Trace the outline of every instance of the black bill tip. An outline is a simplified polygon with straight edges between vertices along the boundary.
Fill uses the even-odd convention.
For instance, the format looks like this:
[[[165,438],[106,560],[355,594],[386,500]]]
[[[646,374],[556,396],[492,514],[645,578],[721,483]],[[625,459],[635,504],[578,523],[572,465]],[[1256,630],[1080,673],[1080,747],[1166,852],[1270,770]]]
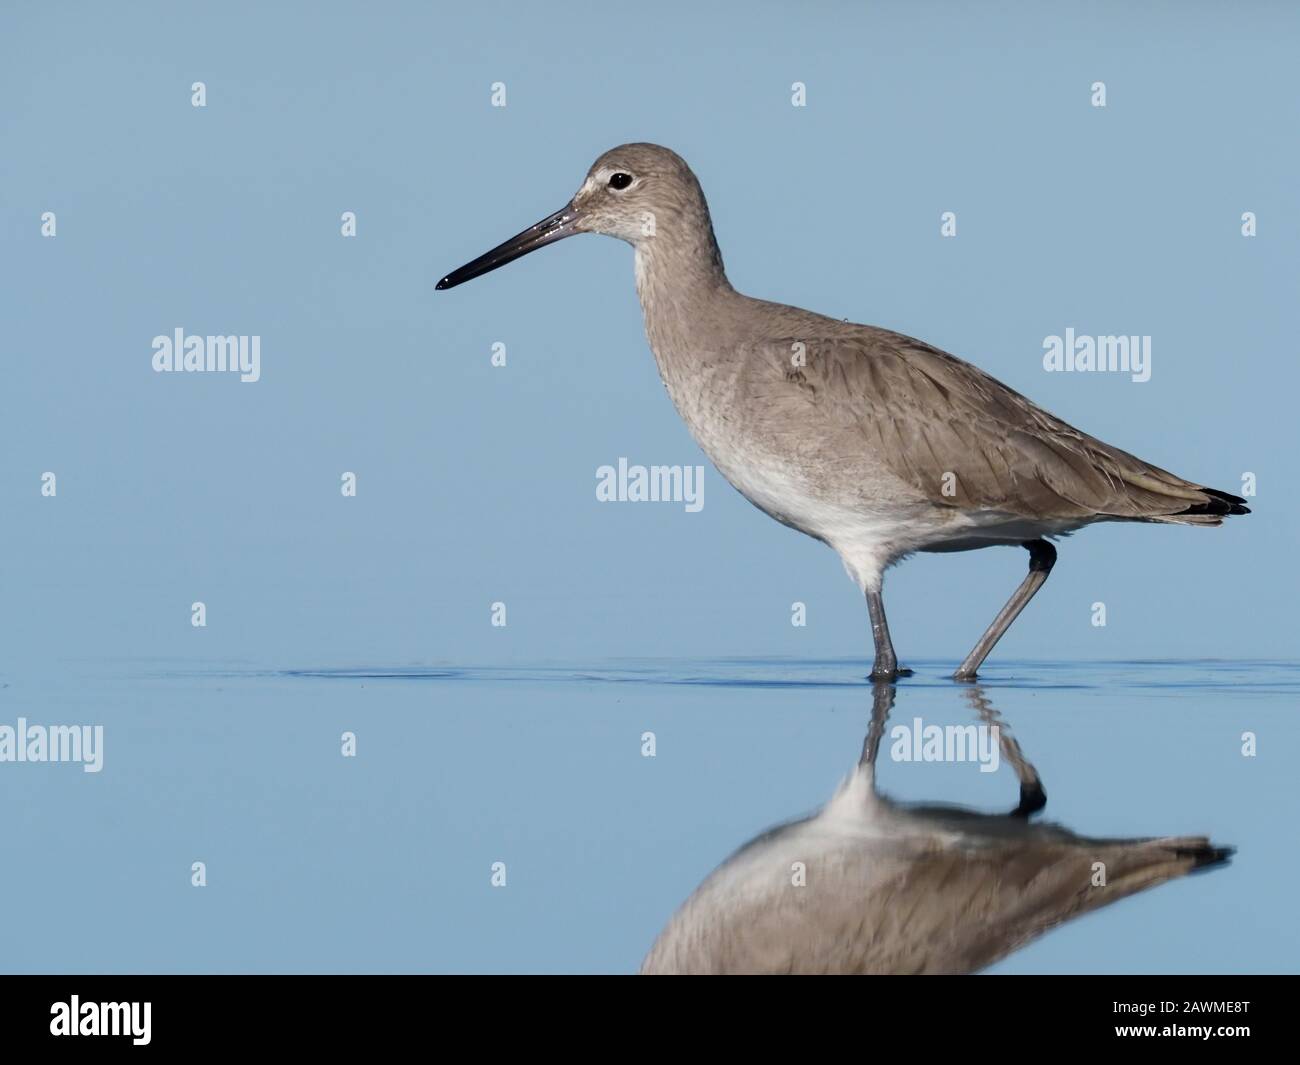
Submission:
[[[445,276],[435,285],[438,291],[447,290],[505,265],[533,251],[578,232],[573,225],[579,214],[572,204],[568,205],[482,255]]]

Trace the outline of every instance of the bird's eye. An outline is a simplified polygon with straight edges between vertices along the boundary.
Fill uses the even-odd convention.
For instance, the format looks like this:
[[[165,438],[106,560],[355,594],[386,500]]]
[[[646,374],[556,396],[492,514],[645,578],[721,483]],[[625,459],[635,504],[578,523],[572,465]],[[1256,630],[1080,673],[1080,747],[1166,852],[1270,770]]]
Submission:
[[[633,182],[633,176],[625,172],[616,172],[610,176],[608,183],[609,187],[618,190],[626,189]]]

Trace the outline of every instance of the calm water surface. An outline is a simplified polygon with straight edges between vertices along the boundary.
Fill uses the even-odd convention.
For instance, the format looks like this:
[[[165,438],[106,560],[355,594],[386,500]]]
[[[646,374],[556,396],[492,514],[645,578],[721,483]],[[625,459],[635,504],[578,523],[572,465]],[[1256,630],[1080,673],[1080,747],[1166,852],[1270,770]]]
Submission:
[[[70,663],[52,675],[2,677],[0,723],[103,724],[104,768],[96,775],[69,764],[6,764],[0,782],[6,816],[0,962],[5,970],[632,972],[674,908],[736,847],[768,827],[821,806],[857,760],[872,707],[862,661],[625,661],[499,669],[448,664],[229,664],[217,669],[180,662]],[[979,689],[1040,771],[1050,800],[1043,816],[1089,836],[1204,834],[1238,849],[1231,865],[1136,896],[1056,930],[993,967],[992,972],[1295,971],[1300,955],[1294,789],[1300,665],[1279,661],[996,663]],[[992,813],[1015,805],[1017,783],[1009,766],[983,774],[974,763],[894,763],[881,755],[881,788],[897,799],[963,803]],[[949,664],[923,662],[900,686],[890,723],[974,724],[971,690],[943,678]],[[190,886],[194,861],[206,863],[207,887]],[[356,733],[356,758],[341,756],[342,733]],[[1257,754],[1242,756],[1245,732],[1256,735]],[[491,885],[496,862],[505,863],[505,887]],[[644,733],[654,733],[655,757],[642,756]]]

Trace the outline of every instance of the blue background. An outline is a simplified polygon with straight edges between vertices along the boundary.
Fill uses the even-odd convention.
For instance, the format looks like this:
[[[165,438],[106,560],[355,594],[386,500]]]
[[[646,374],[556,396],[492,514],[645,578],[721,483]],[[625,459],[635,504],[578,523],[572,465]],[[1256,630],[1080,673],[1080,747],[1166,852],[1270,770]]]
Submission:
[[[597,503],[595,468],[616,461],[706,464],[663,392],[643,337],[628,247],[592,236],[565,242],[462,288],[434,294],[439,276],[565,203],[598,153],[630,139],[670,145],[700,174],[732,281],[741,291],[903,331],[969,359],[1072,423],[1173,471],[1232,492],[1256,473],[1255,514],[1215,530],[1113,525],[1065,541],[1052,579],[985,668],[1036,726],[1057,774],[1077,773],[1080,807],[1048,810],[1087,833],[1216,832],[1244,848],[1232,870],[1164,889],[1052,936],[1007,962],[1035,969],[1294,968],[1299,933],[1279,886],[1297,874],[1289,843],[1295,681],[1287,666],[1151,668],[1157,696],[1126,666],[1016,671],[1020,662],[1294,658],[1294,411],[1300,14],[1281,5],[789,4],[8,4],[0,15],[0,287],[4,294],[0,562],[0,718],[106,724],[106,770],[0,765],[0,787],[14,830],[1,900],[29,916],[0,935],[5,969],[632,969],[675,903],[746,836],[823,801],[852,762],[866,722],[867,613],[833,553],[753,510],[708,466],[704,510]],[[912,686],[933,713],[964,720],[960,692],[939,685],[1024,573],[1023,551],[912,559],[887,577],[886,600],[901,659],[931,666]],[[152,372],[151,340],[173,331],[262,336],[262,380]],[[1153,378],[1044,373],[1042,340],[1065,331],[1152,335]],[[979,778],[898,768],[900,791],[1004,804]],[[438,665],[476,668],[455,681],[304,678],[284,671]],[[737,686],[783,658],[823,663],[796,687]],[[657,720],[678,731],[674,758],[640,759],[639,735]],[[660,684],[732,656],[749,656],[717,685]],[[633,659],[653,660],[638,684],[580,680]],[[1236,737],[1268,720],[1265,758],[1242,760]],[[506,891],[489,889],[487,866],[500,857],[516,870]],[[1233,928],[1189,943],[1186,926],[1215,916]],[[1153,914],[1167,914],[1148,952],[1133,945]],[[342,728],[362,737],[355,763],[337,755]],[[209,861],[210,888],[188,887],[194,859]],[[940,212],[958,213],[958,237],[939,237]],[[358,497],[340,496],[341,472],[358,473]],[[340,237],[341,212],[357,212],[358,236]],[[1241,237],[1241,212],[1258,214],[1259,236]],[[42,472],[58,474],[58,498],[40,496]],[[508,628],[489,625],[495,600],[508,604]],[[207,603],[207,628],[190,626],[192,601]],[[57,212],[58,237],[40,236],[43,211]],[[807,83],[808,106],[790,106],[791,82]],[[793,601],[808,604],[808,626],[790,626]],[[190,106],[192,82],[207,83],[207,107]],[[495,81],[507,84],[507,108],[489,106]],[[1109,106],[1089,106],[1098,79]]]

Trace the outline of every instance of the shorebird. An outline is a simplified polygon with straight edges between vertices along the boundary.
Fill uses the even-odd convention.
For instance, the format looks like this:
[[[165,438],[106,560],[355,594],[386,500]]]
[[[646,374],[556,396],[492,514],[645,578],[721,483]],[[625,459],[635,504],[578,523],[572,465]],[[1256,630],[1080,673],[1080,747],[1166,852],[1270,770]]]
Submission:
[[[874,685],[873,715],[858,767],[824,808],[810,817],[772,829],[744,845],[697,888],[663,929],[641,965],[644,974],[894,974],[967,973],[982,969],[1066,921],[1182,875],[1226,863],[1233,852],[1199,837],[1088,839],[1051,824],[1030,825],[1028,818],[1047,801],[1037,774],[1003,726],[998,729],[1002,750],[1020,778],[1021,802],[1010,815],[983,814],[957,807],[897,804],[876,791],[874,763],[896,688],[882,681]],[[977,688],[970,691],[986,725],[998,720]]]
[[[1100,520],[1218,526],[1225,515],[1249,513],[1243,498],[1175,476],[1070,426],[974,366],[912,337],[746,296],[734,290],[727,279],[700,183],[685,161],[666,147],[635,142],[600,155],[568,205],[438,281],[437,289],[446,290],[576,233],[598,233],[622,239],[635,248],[635,277],[647,334],[664,386],[695,440],[720,472],[745,498],[774,519],[832,546],[866,598],[875,648],[873,681],[901,676],[882,601],[882,574],[912,552],[949,552],[1016,544],[1029,551],[1029,572],[953,676],[970,681],[990,651],[1043,584],[1057,557],[1051,541]]]

